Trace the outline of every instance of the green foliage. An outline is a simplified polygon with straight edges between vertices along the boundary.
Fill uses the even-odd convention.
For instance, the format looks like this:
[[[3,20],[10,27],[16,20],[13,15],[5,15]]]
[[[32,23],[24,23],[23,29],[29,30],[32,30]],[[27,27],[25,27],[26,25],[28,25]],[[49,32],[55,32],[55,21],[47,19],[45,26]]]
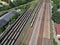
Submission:
[[[28,2],[32,1],[34,0],[25,0]]]
[[[60,23],[60,12],[57,11],[58,8],[59,10],[59,6],[60,0],[53,0],[54,4],[53,2],[52,14],[52,20],[57,23]]]
[[[4,7],[0,8],[0,11],[7,10],[11,8],[8,6],[2,6]]]
[[[9,5],[11,8],[15,7],[15,6],[11,1]]]
[[[53,21],[57,23],[60,23],[60,13],[58,12],[54,12],[52,16]]]
[[[1,1],[9,2],[9,0],[3,0]]]
[[[58,9],[60,6],[60,0],[53,0],[53,4],[55,5],[52,6],[56,5]]]
[[[19,6],[27,3],[33,1],[31,0],[18,0],[11,2],[11,0],[1,0],[6,2],[9,3],[9,6],[5,6],[1,8],[0,7],[0,11],[6,10]]]
[[[16,15],[12,16],[8,24],[9,25],[10,25],[18,18],[19,14],[14,14]]]
[[[4,30],[6,28],[2,27],[0,29],[0,35]]]
[[[53,40],[53,45],[58,45],[56,41],[55,40],[54,38]]]
[[[60,41],[60,38],[57,39]]]
[[[16,2],[16,5],[21,5],[26,3],[26,0],[16,0],[15,4]]]

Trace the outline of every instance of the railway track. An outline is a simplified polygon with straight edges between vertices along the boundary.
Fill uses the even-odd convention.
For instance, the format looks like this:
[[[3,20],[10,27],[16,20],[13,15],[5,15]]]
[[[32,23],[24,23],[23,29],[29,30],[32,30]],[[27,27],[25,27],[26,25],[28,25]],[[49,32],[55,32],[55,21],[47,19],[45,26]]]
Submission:
[[[0,38],[0,45],[14,45],[14,44],[21,33],[24,27],[32,13],[33,13],[34,9],[34,7],[32,10],[28,10],[21,16],[13,23],[15,24],[13,24],[4,32],[7,32],[3,34]]]
[[[31,23],[33,22],[33,24],[38,12],[39,12],[40,4],[39,2],[37,8],[36,8],[36,6],[31,10],[28,9],[23,15],[21,15],[20,17],[18,17],[18,19],[12,25],[10,25],[10,27],[6,29],[6,31],[3,33],[0,38],[0,45],[14,45],[20,34],[21,34],[21,32],[23,31],[23,28],[24,28],[25,24],[27,23],[28,20],[32,13],[32,14],[35,8],[37,9],[35,10],[35,12],[34,12],[35,14],[33,15]],[[45,27],[49,25],[46,24],[49,21],[47,20],[48,18],[47,17],[48,17],[48,14],[47,14],[48,11],[47,11],[47,8],[48,6],[47,5],[48,5],[47,0],[45,0],[45,4],[44,4],[44,7],[40,9],[42,9],[44,8],[44,10],[42,11],[43,13],[42,15],[40,15],[40,13],[39,13],[40,16],[38,17],[38,19],[37,19],[38,22],[41,21],[41,25],[35,29],[38,29],[38,31],[37,32],[39,32],[36,36],[39,34],[38,38],[37,45],[44,45],[45,44],[45,45],[48,45],[48,44],[46,44],[47,41],[43,40],[44,37],[48,37],[45,35],[48,34],[48,32],[50,33],[48,30],[50,30]],[[34,42],[33,41],[34,39],[33,39],[35,35],[32,36],[32,38],[33,40],[31,40],[31,44],[34,44]],[[47,33],[45,32],[48,31]],[[36,12],[36,10],[38,11]],[[37,26],[39,25],[37,24]],[[36,43],[36,40],[35,40]],[[40,16],[42,16],[40,17]],[[39,27],[41,27],[39,28]],[[40,29],[40,31],[39,30]],[[37,37],[36,38],[37,39]],[[47,19],[46,19],[47,18]],[[47,21],[46,21],[47,20]],[[35,34],[36,34],[36,33]],[[50,35],[49,35],[50,36]],[[33,42],[33,43],[32,43]],[[43,43],[43,44],[42,44]]]
[[[45,0],[45,6],[43,15],[41,23],[40,30],[38,38],[37,45],[53,45],[51,44],[50,33],[50,15],[49,8],[49,4],[48,0]]]
[[[38,13],[41,7],[43,0],[41,1],[39,0],[39,1],[35,9],[35,10],[32,15],[33,15],[31,19],[31,23],[30,21],[31,24],[31,28],[32,27],[34,23]]]
[[[7,27],[7,28],[0,37],[0,41],[2,41],[2,37],[4,39],[5,35],[7,35],[10,30],[18,21],[23,15],[27,10],[27,8],[24,13],[17,18],[15,22]],[[3,35],[4,36],[2,36],[2,35]]]
[[[37,45],[41,45],[40,44],[42,45],[43,34],[44,28],[44,23],[45,15],[46,5],[46,1],[44,0],[44,8],[42,16],[42,20],[41,18],[42,21],[41,22],[39,34],[38,38]]]
[[[41,1],[39,0],[37,4],[36,6],[35,4],[36,9],[35,7],[34,11],[32,15],[34,16],[31,17],[30,24],[31,28],[33,28],[33,26],[36,21],[35,21],[38,15],[38,13],[41,7],[41,5],[43,1],[44,0]],[[32,31],[32,32],[28,32],[28,35],[26,34],[27,35],[25,40],[22,45],[28,45],[29,44],[29,40],[30,40],[33,30]],[[30,30],[32,29],[27,29]],[[31,26],[31,24],[32,24],[32,25]]]
[[[49,9],[50,11],[49,6],[49,0],[43,0],[43,3],[38,14],[36,15],[38,15],[34,29],[34,30],[31,37],[29,44],[30,45],[51,45],[50,38],[50,14]],[[47,42],[48,42],[48,43],[47,44]]]
[[[38,12],[36,21],[33,31],[29,44],[30,45],[37,45],[37,41],[39,33],[40,26],[42,19],[43,14],[42,16],[44,9],[44,3],[42,2],[41,8],[39,10],[39,12]]]

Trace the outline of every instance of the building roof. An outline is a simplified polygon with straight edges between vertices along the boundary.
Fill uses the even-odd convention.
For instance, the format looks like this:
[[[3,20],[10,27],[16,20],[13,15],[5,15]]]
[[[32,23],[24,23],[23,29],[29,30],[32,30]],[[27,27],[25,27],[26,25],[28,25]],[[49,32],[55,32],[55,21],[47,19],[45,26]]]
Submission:
[[[56,24],[56,30],[58,35],[60,35],[60,24]]]
[[[0,17],[0,27],[1,27],[7,24],[7,23],[10,19],[10,18],[16,14],[18,13],[16,11],[12,11],[8,13],[7,13]]]
[[[5,19],[3,20],[9,21],[11,17],[15,15],[17,12],[16,11],[12,11],[10,12],[9,12],[0,17],[0,20]]]
[[[0,21],[0,27],[1,27],[7,24],[7,21],[3,19],[1,20]]]

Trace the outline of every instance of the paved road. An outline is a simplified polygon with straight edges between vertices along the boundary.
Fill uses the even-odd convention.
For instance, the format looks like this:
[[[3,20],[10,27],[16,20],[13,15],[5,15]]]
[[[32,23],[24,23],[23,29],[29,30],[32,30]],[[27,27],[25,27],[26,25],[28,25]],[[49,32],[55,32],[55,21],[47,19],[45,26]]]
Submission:
[[[44,3],[43,3],[38,14],[37,13],[38,16],[36,22],[34,30],[33,28],[33,33],[31,37],[31,39],[29,43],[29,45],[36,45],[37,43],[38,36],[39,32],[42,19],[44,8]]]

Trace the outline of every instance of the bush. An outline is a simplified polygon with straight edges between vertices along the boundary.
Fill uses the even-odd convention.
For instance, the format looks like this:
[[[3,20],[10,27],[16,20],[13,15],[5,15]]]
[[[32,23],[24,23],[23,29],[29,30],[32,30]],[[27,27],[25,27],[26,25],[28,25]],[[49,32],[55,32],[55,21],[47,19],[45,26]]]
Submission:
[[[59,12],[56,10],[60,8],[60,0],[53,0],[53,4],[52,13],[52,18],[54,22],[59,23],[60,23],[60,12]]]
[[[56,41],[55,40],[54,38],[53,40],[53,45],[58,45]]]
[[[12,2],[9,0],[1,0],[6,2],[9,3],[9,6],[5,6],[2,8],[0,8],[0,11],[6,10],[19,6],[27,3],[32,1],[34,0],[17,0],[13,2]]]
[[[57,23],[60,23],[60,13],[58,12],[54,12],[52,16],[53,21]]]

